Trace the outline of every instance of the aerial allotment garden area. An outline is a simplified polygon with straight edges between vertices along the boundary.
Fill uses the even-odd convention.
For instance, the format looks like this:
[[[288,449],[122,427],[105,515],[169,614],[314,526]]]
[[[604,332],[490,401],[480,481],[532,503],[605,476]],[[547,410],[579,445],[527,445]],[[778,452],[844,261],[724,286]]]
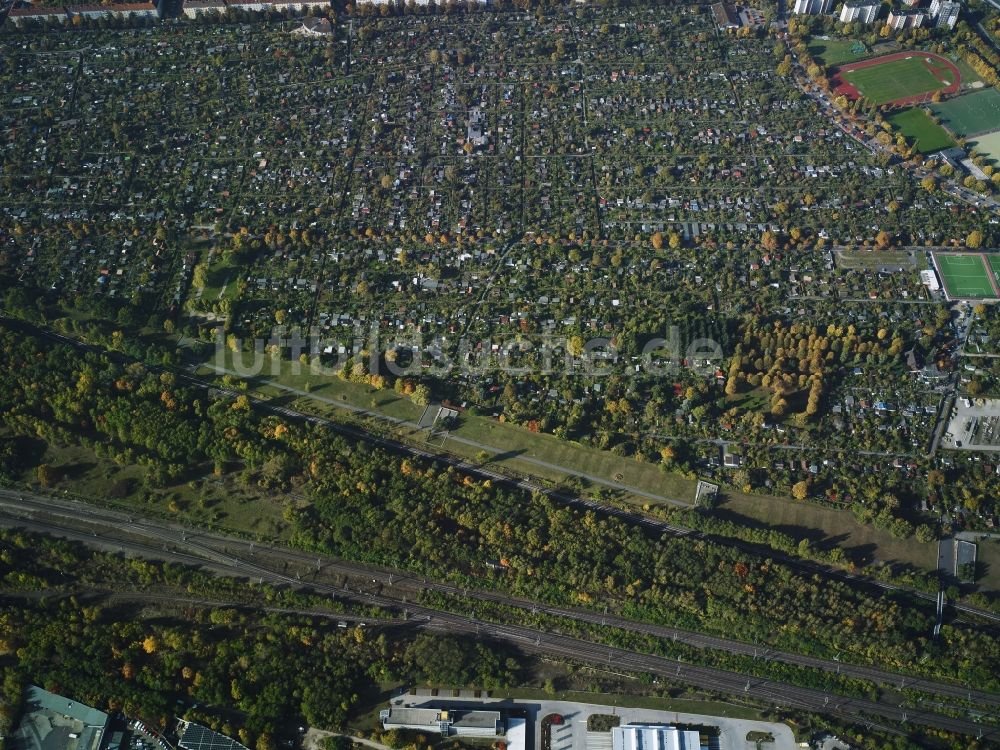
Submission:
[[[995,245],[994,229],[974,209],[955,205],[843,133],[777,69],[787,51],[772,38],[721,34],[706,6],[607,8],[341,19],[328,37],[300,35],[297,21],[201,22],[132,30],[75,29],[0,35],[0,266],[8,310],[45,309],[65,329],[148,359],[155,335],[182,338],[184,356],[210,346],[222,325],[230,359],[279,327],[315,331],[324,341],[318,358],[344,376],[288,381],[300,390],[344,400],[349,386],[374,410],[398,393],[467,405],[459,422],[478,430],[488,420],[665,468],[661,476],[713,477],[744,493],[800,496],[855,508],[858,518],[906,537],[922,519],[913,509],[948,502],[957,521],[993,512],[989,466],[956,460],[966,485],[927,484],[924,455],[934,429],[952,334],[947,310],[918,281],[924,247],[960,243],[975,229]],[[718,342],[721,357],[684,357],[688,346],[701,337]],[[334,362],[362,336],[366,356]],[[411,371],[397,380],[384,367],[389,358]],[[739,454],[725,467],[719,439]],[[640,357],[649,340],[676,340]],[[431,369],[438,350],[454,366]],[[604,338],[596,354],[583,345]]]

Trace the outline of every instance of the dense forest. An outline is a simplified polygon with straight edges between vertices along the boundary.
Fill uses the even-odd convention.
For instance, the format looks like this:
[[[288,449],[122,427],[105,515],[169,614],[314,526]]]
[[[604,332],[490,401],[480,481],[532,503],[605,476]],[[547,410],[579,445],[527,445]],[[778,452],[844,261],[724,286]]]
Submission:
[[[51,601],[4,599],[0,621],[0,668],[2,675],[0,730],[6,731],[17,712],[21,687],[31,681],[105,710],[117,710],[165,728],[178,713],[211,726],[257,750],[273,750],[282,736],[293,734],[300,723],[337,729],[360,704],[378,701],[380,685],[403,680],[448,685],[478,685],[496,688],[520,679],[532,660],[499,645],[394,629],[337,628],[336,619],[262,612],[262,607],[210,607],[182,602],[155,610],[129,605],[103,606],[82,604],[73,597],[52,597]],[[67,584],[73,587],[113,583],[116,588],[148,588],[162,592],[178,587],[203,593],[232,594],[247,586],[233,579],[213,578],[194,569],[93,552],[73,543],[11,531],[0,531],[0,581],[3,588],[54,593]],[[265,598],[288,606],[310,603],[305,595],[262,587]]]
[[[787,564],[710,542],[653,537],[634,525],[561,506],[547,498],[503,488],[462,473],[341,438],[325,426],[297,424],[255,412],[246,396],[230,397],[183,385],[173,376],[6,329],[0,336],[0,415],[16,447],[25,444],[83,445],[120,463],[145,466],[146,481],[155,486],[213,472],[237,471],[264,488],[292,488],[309,501],[286,506],[299,546],[351,558],[420,571],[431,575],[554,602],[613,608],[627,616],[742,637],[788,649],[847,658],[931,675],[953,677],[985,687],[996,687],[1000,644],[995,636],[962,622],[946,624],[939,644],[932,644],[933,608],[886,594],[874,594],[819,575],[799,572]],[[42,464],[38,473],[43,483],[59,470]]]
[[[174,715],[197,721],[238,739],[255,750],[294,745],[303,722],[364,737],[373,710],[384,705],[387,687],[398,685],[472,686],[495,690],[543,683],[537,660],[505,644],[415,632],[390,622],[345,630],[334,625],[335,618],[304,614],[265,614],[264,602],[291,609],[320,604],[313,595],[211,575],[190,567],[147,561],[88,549],[77,543],[13,530],[0,530],[0,587],[4,590],[0,620],[0,734],[8,735],[21,705],[24,685],[35,682],[106,710],[120,710],[153,726],[169,727]],[[914,726],[908,736],[796,712],[793,716],[769,709],[761,711],[764,719],[789,722],[801,738],[831,731],[862,746],[905,749],[928,747],[976,748],[979,743]],[[574,684],[596,693],[626,692],[665,698],[689,695],[713,699],[713,693],[690,693],[663,680],[656,687],[650,674],[624,675],[570,664],[548,665],[542,693],[552,696]],[[246,606],[213,606],[205,599],[138,605],[101,598],[101,604],[85,603],[71,591],[179,592],[210,598],[240,598]],[[453,739],[438,744],[413,732],[373,732],[371,738],[397,750],[468,747]],[[633,648],[663,651],[654,643],[625,634]],[[329,741],[326,750],[351,748],[349,741]],[[563,620],[558,626],[574,633],[581,623]],[[389,614],[361,609],[379,619]]]

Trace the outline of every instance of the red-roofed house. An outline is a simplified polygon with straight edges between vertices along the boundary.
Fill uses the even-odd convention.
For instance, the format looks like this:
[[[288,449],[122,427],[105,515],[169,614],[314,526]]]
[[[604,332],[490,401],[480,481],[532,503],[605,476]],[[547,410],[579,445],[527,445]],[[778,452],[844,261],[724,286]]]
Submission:
[[[9,11],[8,17],[15,25],[19,26],[30,20],[45,21],[55,19],[63,20],[67,18],[65,9],[60,8],[31,6],[26,8],[15,8]]]

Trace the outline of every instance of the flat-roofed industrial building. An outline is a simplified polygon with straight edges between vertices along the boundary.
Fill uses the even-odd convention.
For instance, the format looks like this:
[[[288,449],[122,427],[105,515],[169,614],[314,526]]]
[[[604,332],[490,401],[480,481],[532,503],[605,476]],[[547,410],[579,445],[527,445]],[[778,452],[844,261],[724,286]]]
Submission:
[[[14,750],[100,750],[104,745],[105,733],[109,720],[108,714],[90,706],[48,691],[36,686],[30,686],[27,692],[23,717],[20,725],[11,738],[10,747]]]
[[[668,725],[644,724],[627,724],[612,729],[612,750],[701,750],[701,740],[699,731],[683,729]]]
[[[504,736],[505,732],[504,724],[499,711],[452,709],[394,707],[380,711],[380,719],[385,729],[413,729],[423,731],[435,731],[445,736],[490,737]]]

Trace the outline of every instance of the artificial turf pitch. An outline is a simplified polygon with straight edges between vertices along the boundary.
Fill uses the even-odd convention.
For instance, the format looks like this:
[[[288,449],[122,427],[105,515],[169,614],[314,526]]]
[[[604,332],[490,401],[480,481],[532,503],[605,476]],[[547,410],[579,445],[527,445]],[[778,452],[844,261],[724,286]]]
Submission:
[[[987,256],[994,280],[1000,285],[1000,254],[991,254]]]
[[[979,299],[996,298],[997,294],[991,282],[992,274],[1000,269],[1000,258],[989,258],[992,269],[988,268],[984,257],[980,254],[950,253],[935,253],[934,258],[946,290],[950,299]]]
[[[932,110],[940,119],[942,124],[958,135],[963,136],[1000,129],[1000,92],[993,88],[989,88],[931,105]]]

